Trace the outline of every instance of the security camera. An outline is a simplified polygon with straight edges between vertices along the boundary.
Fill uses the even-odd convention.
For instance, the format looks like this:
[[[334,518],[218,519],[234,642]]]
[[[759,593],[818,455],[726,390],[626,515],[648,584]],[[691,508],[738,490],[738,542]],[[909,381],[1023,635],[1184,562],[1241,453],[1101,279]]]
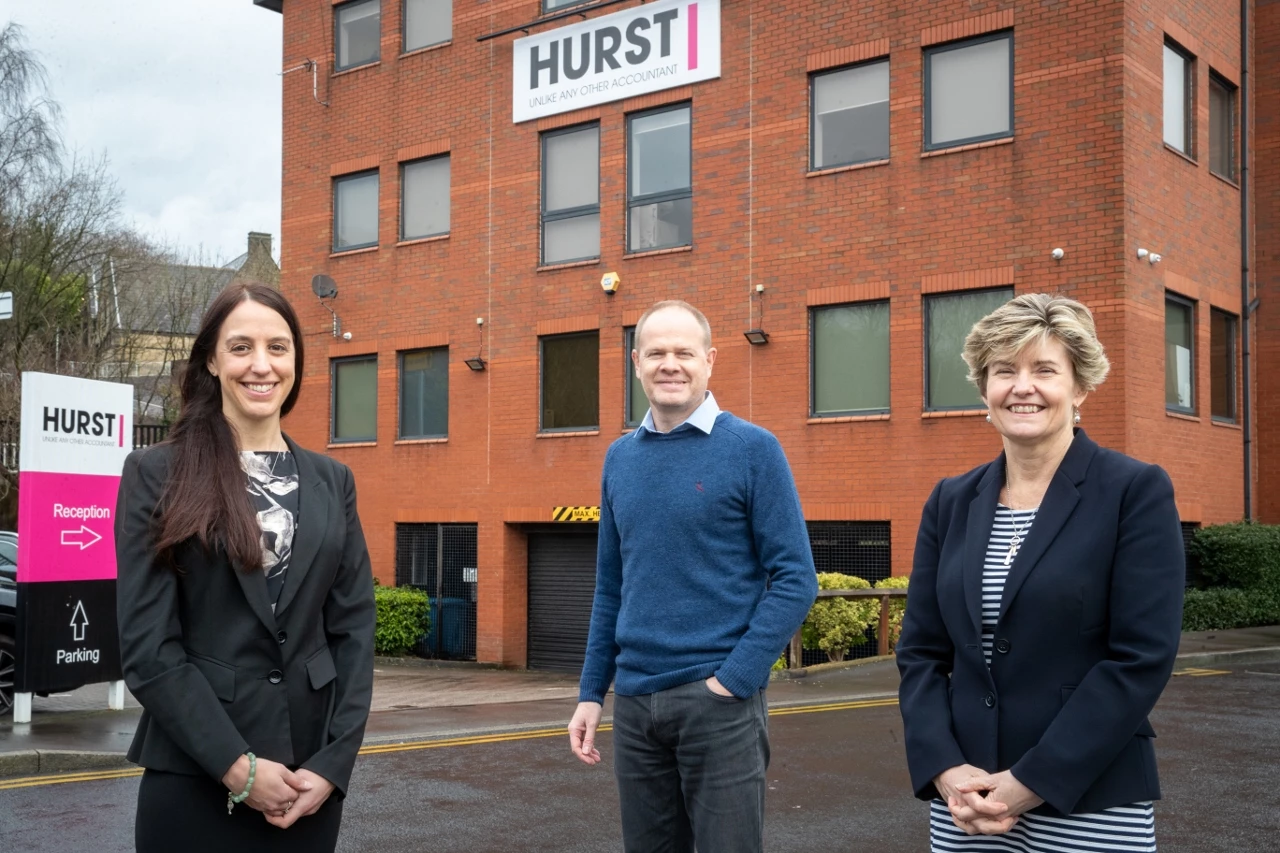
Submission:
[[[1155,253],[1150,253],[1148,257],[1149,263],[1153,265],[1158,264],[1162,259],[1162,255]]]
[[[1064,258],[1065,253],[1062,248],[1054,248],[1051,253],[1052,258],[1056,260],[1060,260]]]
[[[620,283],[620,276],[615,272],[608,272],[601,277],[600,285],[603,291],[607,294],[615,294]]]
[[[350,341],[352,338],[352,333],[348,331],[342,334],[343,340]]]
[[[1137,248],[1137,255],[1138,259],[1146,259],[1149,254],[1148,250],[1144,248]]]

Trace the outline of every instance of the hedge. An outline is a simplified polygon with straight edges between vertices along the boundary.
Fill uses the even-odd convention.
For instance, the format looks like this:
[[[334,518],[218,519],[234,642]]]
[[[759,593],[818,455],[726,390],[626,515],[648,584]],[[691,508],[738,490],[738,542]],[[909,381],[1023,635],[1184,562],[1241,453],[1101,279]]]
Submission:
[[[890,650],[894,649],[899,638],[906,607],[906,600],[902,598],[891,598],[889,602],[889,646]],[[878,581],[873,587],[877,589],[907,589],[909,585],[909,576],[895,576]]]
[[[430,629],[431,618],[429,597],[426,592],[410,587],[388,587],[379,585],[374,587],[376,614],[375,641],[375,655],[400,656],[407,654]]]
[[[1231,588],[1214,588],[1210,589],[1190,589],[1185,592],[1183,615],[1183,631],[1222,630],[1280,623],[1280,600],[1260,590],[1247,590]]]
[[[873,598],[854,599],[832,598],[820,598],[813,604],[801,630],[803,648],[824,650],[831,661],[841,661],[850,647],[866,642],[865,630],[878,619],[879,601]],[[838,573],[819,573],[817,577],[819,589],[867,589],[871,586],[865,579]]]
[[[1199,586],[1208,588],[1187,589],[1184,600],[1183,630],[1219,630],[1275,624],[1280,624],[1280,526],[1240,522],[1206,527],[1197,532],[1189,547],[1189,557],[1199,565]]]

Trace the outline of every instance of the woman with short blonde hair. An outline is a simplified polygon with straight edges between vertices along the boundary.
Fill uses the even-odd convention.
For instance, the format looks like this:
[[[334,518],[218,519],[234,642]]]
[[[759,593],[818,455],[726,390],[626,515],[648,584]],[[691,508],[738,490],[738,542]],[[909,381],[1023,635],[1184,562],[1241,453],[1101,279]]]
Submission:
[[[1155,850],[1153,800],[1160,798],[1149,715],[1169,677],[1180,637],[1184,557],[1172,485],[1164,470],[1098,446],[1079,427],[1081,407],[1107,376],[1109,364],[1089,310],[1076,300],[1047,294],[1019,295],[974,325],[962,352],[1004,449],[994,461],[938,483],[924,508],[915,553],[910,594],[897,651],[908,762],[915,794],[931,802],[931,849],[1119,851]]]

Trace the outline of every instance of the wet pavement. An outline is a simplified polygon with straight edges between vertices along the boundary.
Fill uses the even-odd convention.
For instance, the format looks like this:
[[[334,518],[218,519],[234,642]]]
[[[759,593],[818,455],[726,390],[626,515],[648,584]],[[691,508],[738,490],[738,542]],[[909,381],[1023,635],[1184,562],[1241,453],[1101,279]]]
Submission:
[[[409,851],[500,851],[504,853],[619,850],[618,800],[611,773],[611,738],[603,733],[599,745],[605,762],[587,769],[570,756],[565,735],[536,732],[495,736],[465,745],[423,744],[374,747],[359,759],[346,806],[340,851]],[[767,849],[773,853],[832,853],[864,849],[885,853],[916,853],[927,848],[926,807],[911,798],[902,753],[902,730],[897,708],[883,700],[846,701],[819,707],[808,699],[895,680],[891,663],[882,663],[808,678],[770,687],[773,759],[768,777]],[[1273,849],[1280,825],[1273,775],[1280,762],[1280,656],[1271,661],[1211,667],[1201,658],[1182,663],[1153,715],[1165,799],[1156,806],[1158,842],[1163,853],[1253,853]],[[0,838],[6,851],[29,853],[91,849],[98,853],[130,850],[136,777],[121,779],[54,784],[36,779],[20,789],[0,780]],[[572,702],[523,702],[540,712],[556,709],[562,722]],[[456,706],[459,720],[486,713],[492,706]],[[425,711],[407,710],[388,713],[417,715]]]

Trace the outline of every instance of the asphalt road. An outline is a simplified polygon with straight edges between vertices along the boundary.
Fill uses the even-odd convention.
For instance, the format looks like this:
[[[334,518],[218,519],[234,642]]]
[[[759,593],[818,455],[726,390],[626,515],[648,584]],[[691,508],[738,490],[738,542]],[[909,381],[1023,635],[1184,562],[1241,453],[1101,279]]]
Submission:
[[[599,851],[620,850],[616,792],[610,771],[610,739],[605,735],[599,744],[606,761],[597,768],[582,767],[568,754],[566,737],[556,736],[370,754],[359,759],[345,813],[341,851],[494,851],[498,853]],[[1274,774],[1280,763],[1280,665],[1252,665],[1226,673],[1174,677],[1153,717],[1165,797],[1157,806],[1157,836],[1164,853],[1245,853],[1274,849],[1280,823]],[[767,822],[770,853],[821,853],[862,850],[892,853],[927,850],[925,806],[911,799],[902,757],[902,730],[896,707],[863,703],[862,707],[774,715],[770,722],[773,749]],[[0,849],[14,853],[89,851],[101,853],[130,850],[136,778],[9,788],[0,781]]]

